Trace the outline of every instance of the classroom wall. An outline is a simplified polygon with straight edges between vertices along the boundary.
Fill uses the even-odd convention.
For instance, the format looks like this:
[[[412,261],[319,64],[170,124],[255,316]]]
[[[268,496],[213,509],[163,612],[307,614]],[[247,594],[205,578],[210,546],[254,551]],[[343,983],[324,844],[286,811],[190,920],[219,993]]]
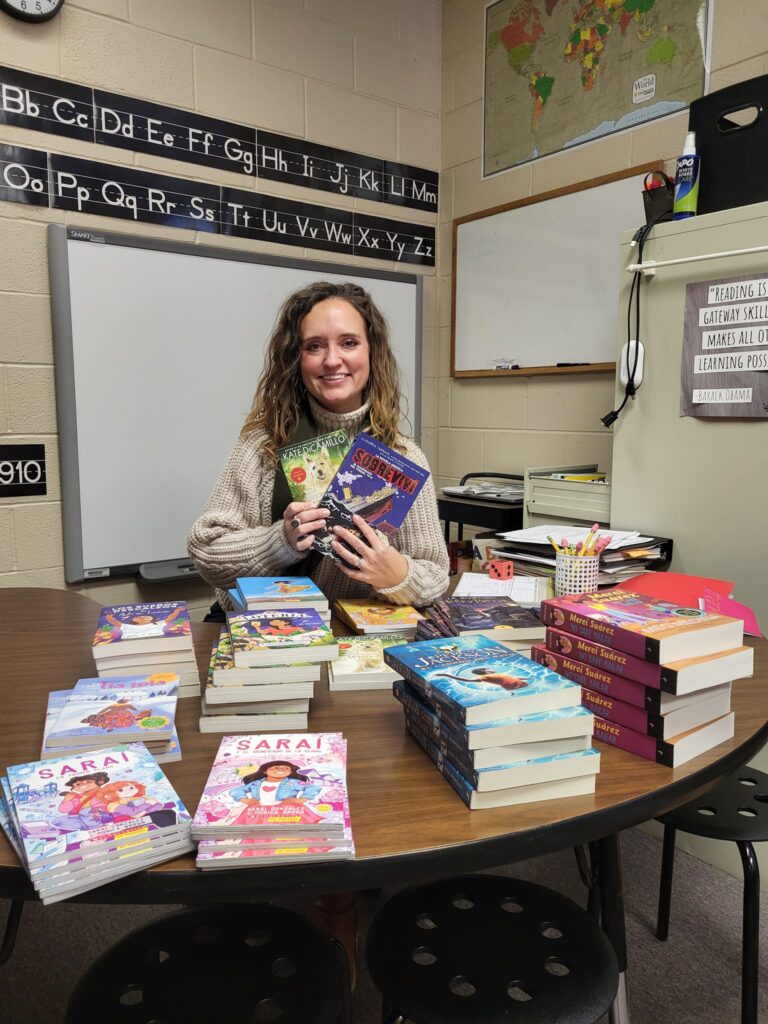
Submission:
[[[438,465],[439,484],[455,483],[462,474],[474,470],[521,472],[527,466],[596,461],[603,469],[611,470],[612,433],[601,425],[600,417],[614,407],[613,374],[454,380],[450,377],[451,223],[456,218],[653,160],[667,163],[670,172],[684,140],[688,112],[662,119],[518,167],[481,181],[481,158],[484,30],[484,0],[444,0],[443,11],[441,122],[441,201],[438,242],[438,372],[431,398],[437,409]],[[768,7],[763,0],[715,0],[710,88],[714,90],[768,71]]]
[[[440,0],[204,0],[67,0],[59,17],[41,25],[27,25],[0,12],[0,64],[187,109],[364,154],[432,169],[439,167],[439,132],[441,17]],[[0,201],[0,443],[45,443],[49,486],[44,498],[0,499],[0,586],[64,587],[63,558],[46,233],[47,222],[101,225],[108,229],[299,258],[345,262],[335,254],[162,227],[37,209]],[[249,189],[255,187],[255,178],[0,125],[0,141]],[[367,259],[366,266],[424,274],[423,363],[425,373],[422,444],[433,463],[436,457],[435,411],[436,346],[434,269]],[[102,603],[184,597],[198,611],[210,603],[209,589],[201,583],[165,588],[123,580],[75,587]],[[434,225],[435,214],[409,209],[401,211],[377,203],[264,181],[258,190],[311,203]]]

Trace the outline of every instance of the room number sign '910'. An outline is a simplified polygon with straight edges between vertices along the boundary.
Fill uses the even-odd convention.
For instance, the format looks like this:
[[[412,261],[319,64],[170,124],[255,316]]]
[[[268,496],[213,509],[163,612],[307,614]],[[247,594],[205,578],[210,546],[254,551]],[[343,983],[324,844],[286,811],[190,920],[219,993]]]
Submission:
[[[0,445],[0,498],[15,497],[46,494],[45,445]]]

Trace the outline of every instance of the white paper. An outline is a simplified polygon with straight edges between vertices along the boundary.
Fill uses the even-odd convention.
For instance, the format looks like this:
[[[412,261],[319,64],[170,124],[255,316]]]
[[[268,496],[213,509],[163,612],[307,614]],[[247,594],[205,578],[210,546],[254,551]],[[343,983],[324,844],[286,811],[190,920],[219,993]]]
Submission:
[[[497,580],[481,573],[465,573],[461,577],[454,591],[454,596],[492,596],[503,595],[521,603],[525,602],[532,603],[537,602],[537,579],[533,577],[515,577],[505,580]]]
[[[498,534],[503,540],[543,544],[548,544],[549,535],[559,546],[562,539],[566,540],[569,545],[575,545],[580,541],[584,542],[591,532],[590,527],[577,527],[566,524],[547,524]],[[620,531],[602,528],[594,533],[597,538],[611,535],[612,539],[605,550],[612,550],[644,543],[653,540],[653,537],[643,536],[635,531]]]

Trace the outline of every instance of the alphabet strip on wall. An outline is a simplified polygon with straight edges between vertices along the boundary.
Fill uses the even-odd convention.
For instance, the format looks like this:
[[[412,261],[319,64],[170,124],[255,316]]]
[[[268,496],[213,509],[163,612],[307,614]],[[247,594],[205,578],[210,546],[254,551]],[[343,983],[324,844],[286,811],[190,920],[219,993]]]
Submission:
[[[221,234],[404,263],[434,266],[435,229],[430,227],[299,202],[231,188],[20,147],[0,144],[0,200]]]
[[[0,66],[0,123],[112,146],[320,190],[434,212],[438,211],[438,174],[434,171],[363,155],[186,111]]]

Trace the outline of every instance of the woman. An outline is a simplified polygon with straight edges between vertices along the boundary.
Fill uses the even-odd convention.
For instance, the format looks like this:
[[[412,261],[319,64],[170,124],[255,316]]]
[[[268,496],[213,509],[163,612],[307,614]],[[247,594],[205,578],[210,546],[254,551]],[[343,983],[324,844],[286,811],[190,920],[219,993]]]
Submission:
[[[341,562],[310,552],[315,534],[329,514],[314,502],[294,502],[277,459],[278,448],[343,428],[351,439],[362,429],[427,469],[426,457],[414,443],[399,433],[400,409],[399,376],[384,319],[367,292],[356,284],[316,282],[291,295],[282,306],[265,354],[265,364],[248,417],[205,510],[189,532],[188,551],[202,577],[215,587],[219,603],[225,608],[233,607],[226,592],[242,576],[309,575],[330,599],[373,596],[393,604],[426,605],[445,591],[448,581],[448,558],[439,523],[434,488],[430,478],[419,494],[396,537],[390,542],[356,515],[353,520],[361,536],[342,527],[334,528],[333,548]]]

